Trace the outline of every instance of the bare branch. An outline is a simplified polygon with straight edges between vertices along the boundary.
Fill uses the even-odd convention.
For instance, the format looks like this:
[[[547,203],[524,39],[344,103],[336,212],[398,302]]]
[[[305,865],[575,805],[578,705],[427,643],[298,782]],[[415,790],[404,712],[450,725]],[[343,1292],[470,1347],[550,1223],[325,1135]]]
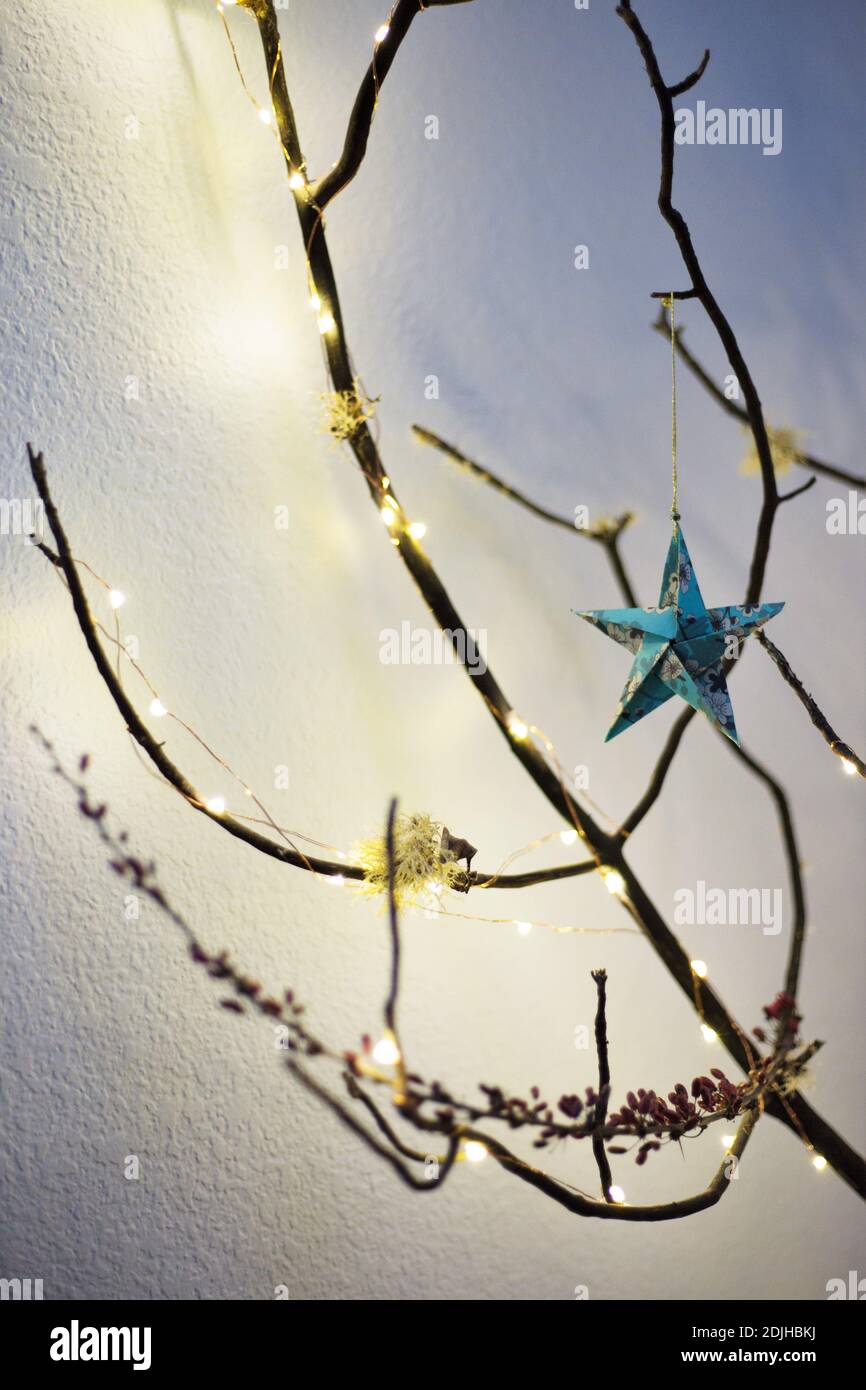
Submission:
[[[613,520],[606,520],[590,527],[582,528],[577,527],[573,517],[551,511],[531,499],[433,432],[415,423],[411,429],[418,442],[435,448],[463,469],[540,518],[565,529],[570,533],[590,540],[603,541],[611,530],[622,531],[633,519],[632,513],[628,512]]]

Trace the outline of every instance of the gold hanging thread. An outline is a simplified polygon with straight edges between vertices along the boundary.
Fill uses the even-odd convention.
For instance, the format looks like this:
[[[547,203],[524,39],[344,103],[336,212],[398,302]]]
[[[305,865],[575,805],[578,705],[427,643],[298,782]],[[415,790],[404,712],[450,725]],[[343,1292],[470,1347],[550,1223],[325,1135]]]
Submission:
[[[671,516],[676,524],[680,518],[678,507],[677,441],[676,359],[675,298],[673,289],[669,297],[663,300],[663,304],[669,309],[671,336],[671,442],[672,464],[672,497]]]

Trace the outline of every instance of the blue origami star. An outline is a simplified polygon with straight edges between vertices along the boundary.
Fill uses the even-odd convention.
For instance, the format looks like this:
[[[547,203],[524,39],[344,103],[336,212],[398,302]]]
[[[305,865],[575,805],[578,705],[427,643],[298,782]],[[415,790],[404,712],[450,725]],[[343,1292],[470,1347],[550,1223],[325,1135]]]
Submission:
[[[715,723],[727,737],[739,745],[723,664],[724,657],[731,654],[732,637],[739,643],[784,608],[783,602],[706,609],[680,527],[676,521],[663,572],[659,603],[657,608],[635,608],[578,612],[580,616],[634,653],[634,661],[612,724],[605,738],[607,742],[677,694]]]

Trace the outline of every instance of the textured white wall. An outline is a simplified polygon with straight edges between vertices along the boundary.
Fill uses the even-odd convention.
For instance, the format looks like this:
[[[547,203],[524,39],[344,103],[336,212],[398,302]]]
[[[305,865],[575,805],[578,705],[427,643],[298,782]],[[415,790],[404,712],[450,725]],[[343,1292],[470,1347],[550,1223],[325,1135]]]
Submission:
[[[557,821],[517,767],[458,670],[380,665],[379,631],[426,618],[349,458],[319,433],[320,351],[280,157],[242,95],[213,6],[202,1],[19,0],[2,15],[2,490],[6,498],[31,496],[23,444],[42,448],[75,552],[130,595],[122,616],[160,693],[256,787],[284,823],[343,846],[378,827],[391,793],[469,836],[486,868]],[[292,984],[309,1003],[312,1026],[342,1045],[376,1030],[388,954],[378,909],[232,842],[147,774],[89,660],[62,587],[36,551],[3,537],[3,1110],[3,1274],[44,1278],[46,1296],[267,1298],[284,1281],[296,1298],[568,1299],[579,1282],[595,1297],[823,1297],[827,1279],[863,1265],[859,1201],[772,1120],[761,1124],[735,1189],[719,1207],[691,1221],[643,1228],[579,1222],[488,1164],[461,1167],[439,1195],[415,1199],[285,1076],[266,1025],[228,1017],[166,923],[148,909],[132,924],[95,839],[26,732],[34,718],[69,760],[92,753],[92,783],[203,936],[275,988]],[[588,764],[594,801],[622,817],[644,785],[674,710],[606,747],[601,740],[625,674],[624,657],[568,611],[619,601],[600,553],[517,512],[409,441],[417,418],[556,506],[638,510],[624,553],[645,601],[654,599],[668,529],[668,369],[663,344],[648,331],[650,290],[684,278],[656,209],[657,115],[638,56],[612,5],[477,3],[420,17],[387,83],[363,173],[329,213],[329,232],[354,356],[379,409],[383,456],[409,510],[429,522],[428,550],[471,626],[487,629],[491,664],[514,702],[553,736],[566,766]],[[684,149],[677,183],[712,284],[735,322],[772,420],[803,425],[815,452],[862,470],[862,203],[846,155],[863,101],[853,61],[857,6],[701,5],[643,6],[670,73],[688,71],[706,43],[715,53],[702,96],[719,104],[784,106],[784,151]],[[405,921],[404,1035],[413,1065],[464,1090],[481,1080],[557,1094],[592,1080],[593,1058],[573,1050],[574,1026],[592,1019],[591,966],[608,966],[614,1087],[669,1086],[718,1060],[649,947],[633,936],[569,937],[412,916]],[[807,1034],[829,1039],[813,1074],[817,1108],[862,1145],[862,788],[843,775],[759,650],[749,651],[732,689],[742,740],[783,777],[794,798],[811,910],[802,995]],[[679,885],[785,886],[784,866],[769,798],[702,723],[694,722],[661,802],[633,842],[633,860],[666,913]],[[788,601],[772,632],[845,735],[863,744],[862,538],[826,535],[824,503],[841,489],[823,482],[780,514],[765,596]],[[737,473],[739,430],[686,378],[680,405],[683,521],[708,602],[736,601],[744,589],[760,489]],[[333,160],[382,7],[378,0],[294,0],[283,33],[295,103],[313,170]],[[780,983],[789,935],[694,927],[682,936],[746,1026]],[[593,878],[471,901],[479,912],[602,926],[625,918]],[[654,1201],[701,1188],[720,1158],[716,1137],[616,1172],[631,1199]],[[193,741],[169,730],[169,750],[197,783],[237,800]],[[263,96],[261,61],[251,19],[230,16],[249,79]],[[720,376],[724,361],[698,311],[685,311],[689,340]],[[582,1150],[552,1160],[567,1179],[594,1188],[591,1154]],[[590,245],[590,270],[572,269],[574,243]],[[141,1181],[123,1180],[126,1154],[141,1156]],[[290,790],[273,790],[275,765],[291,766]],[[426,374],[441,377],[440,401],[423,400]],[[275,505],[290,507],[288,534],[271,524]],[[440,116],[439,142],[422,138],[429,113]],[[273,269],[279,244],[289,246],[289,270]],[[126,377],[140,378],[140,399],[124,399]]]

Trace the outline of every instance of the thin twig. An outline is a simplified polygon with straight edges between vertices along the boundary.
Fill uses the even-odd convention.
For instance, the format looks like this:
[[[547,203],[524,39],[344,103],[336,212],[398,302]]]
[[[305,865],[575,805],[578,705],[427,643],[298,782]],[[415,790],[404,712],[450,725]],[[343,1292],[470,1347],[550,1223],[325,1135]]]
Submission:
[[[833,753],[852,766],[861,777],[866,777],[866,765],[850,746],[839,738],[811,695],[806,691],[802,683],[793,671],[784,655],[763,632],[756,632],[757,639],[769,655],[786,682],[792,689],[808,713],[812,722],[821,734]]]
[[[779,496],[779,503],[781,504],[790,501],[811,489],[817,481],[816,475],[811,475],[806,482]]]
[[[678,290],[670,291],[664,290],[651,292],[650,297],[654,299],[668,300],[672,297],[677,301],[683,301],[698,298],[697,292],[694,288],[686,290]]]
[[[448,4],[467,3],[471,0],[398,0],[389,15],[387,34],[375,44],[374,55],[360,86],[349,120],[341,156],[329,171],[310,186],[310,197],[322,212],[355,176],[363,161],[381,87],[415,16],[423,10]]]
[[[405,1184],[416,1192],[431,1191],[442,1185],[452,1168],[459,1141],[459,1136],[449,1147],[450,1162],[447,1157],[436,1177],[417,1177],[394,1149],[390,1135],[386,1133],[387,1143],[380,1141],[366,1129],[351,1113],[346,1106],[293,1057],[286,1060],[288,1069],[303,1086],[328,1106],[342,1124],[389,1164]]]
[[[363,1104],[381,1132],[401,1155],[413,1161],[426,1163],[431,1156],[428,1152],[422,1151],[405,1144],[370,1096],[365,1092],[351,1072],[345,1072],[343,1078],[349,1095]],[[441,1186],[454,1163],[460,1148],[460,1134],[456,1132],[448,1136],[447,1154],[441,1159],[437,1156],[432,1156],[437,1160],[438,1173],[428,1179],[426,1185]]]
[[[638,606],[618,549],[618,543],[623,530],[633,521],[633,513],[627,512],[615,518],[607,518],[587,527],[577,527],[574,518],[553,512],[537,503],[433,432],[415,424],[411,430],[418,441],[437,449],[461,468],[540,518],[567,530],[571,534],[595,541],[603,545],[629,606]]]
[[[610,1074],[606,1025],[606,970],[600,969],[591,971],[597,990],[597,1005],[594,1028],[598,1065],[598,1101],[595,1107],[595,1123],[599,1131],[603,1129],[606,1118],[610,1088]],[[602,1194],[606,1202],[614,1203],[611,1193],[612,1174],[604,1140],[600,1133],[595,1133],[592,1140],[592,1147],[600,1177]]]
[[[624,838],[633,833],[660,796],[666,777],[684,734],[696,713],[693,707],[688,707],[680,712],[670,730],[647,787],[640,799],[628,816],[622,821],[621,832]]]
[[[672,98],[682,94],[692,88],[701,78],[710,60],[710,52],[707,48],[704,53],[702,58],[696,69],[688,76],[680,82],[671,87],[669,91]]]
[[[399,989],[400,955],[400,938],[398,926],[395,886],[395,877],[396,867],[394,833],[397,802],[395,797],[390,804],[388,813],[386,835],[386,844],[388,867],[388,896],[391,951],[391,965],[389,990],[384,1007],[384,1017],[387,1026],[397,1038],[396,1006]]]
[[[683,340],[685,329],[681,324],[676,326],[675,337],[677,354],[701,384],[726,412],[748,427],[749,418],[745,409],[735,401],[729,398],[686,346]],[[821,475],[839,480],[855,487],[866,488],[866,477],[860,476],[804,452],[797,451],[792,461]],[[670,320],[663,306],[651,327],[670,343]]]

